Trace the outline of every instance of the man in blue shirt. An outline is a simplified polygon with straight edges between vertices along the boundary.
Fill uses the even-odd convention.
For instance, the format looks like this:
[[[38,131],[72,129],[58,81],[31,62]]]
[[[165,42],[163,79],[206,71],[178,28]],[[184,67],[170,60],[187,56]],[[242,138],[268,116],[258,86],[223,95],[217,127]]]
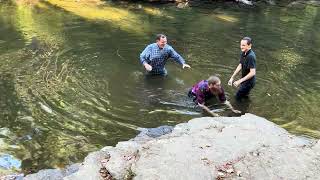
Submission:
[[[169,58],[173,58],[177,63],[181,64],[183,69],[186,68],[190,68],[190,66],[189,65],[185,63],[185,61],[171,46],[167,44],[167,40],[166,36],[162,34],[158,34],[156,37],[156,43],[153,43],[147,46],[144,50],[140,55],[140,61],[143,65],[144,67],[150,75],[167,75],[167,70],[165,69],[165,65],[167,61]]]
[[[245,37],[241,40],[240,47],[240,48],[242,52],[240,57],[240,61],[236,69],[228,82],[229,86],[233,85],[236,87],[240,86],[236,94],[236,100],[240,100],[245,97],[249,97],[248,96],[251,90],[254,86],[256,81],[256,76],[255,78],[256,72],[256,58],[255,54],[251,48],[252,46],[252,41],[250,37]],[[239,71],[240,73],[240,69],[242,73],[242,78],[234,82],[234,78]]]

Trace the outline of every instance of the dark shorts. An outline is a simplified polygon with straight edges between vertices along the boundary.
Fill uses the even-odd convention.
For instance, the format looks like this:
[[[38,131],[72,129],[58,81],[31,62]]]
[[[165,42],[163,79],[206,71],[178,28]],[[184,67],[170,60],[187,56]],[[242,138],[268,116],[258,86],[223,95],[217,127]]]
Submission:
[[[248,98],[248,96],[250,92],[255,85],[255,81],[248,81],[241,83],[240,87],[237,92],[236,94],[236,98],[237,100],[241,100],[243,98]]]

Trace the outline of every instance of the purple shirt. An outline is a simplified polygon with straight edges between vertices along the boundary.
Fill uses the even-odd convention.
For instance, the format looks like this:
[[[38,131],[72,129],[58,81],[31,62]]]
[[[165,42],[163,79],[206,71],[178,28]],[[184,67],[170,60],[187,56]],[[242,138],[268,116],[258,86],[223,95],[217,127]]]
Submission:
[[[201,104],[202,104],[207,100],[215,96],[217,96],[211,92],[209,88],[208,81],[206,80],[202,80],[193,86],[191,91],[196,97],[196,101]],[[221,86],[220,92],[217,93],[218,98],[220,101],[221,102],[225,102],[226,100],[224,89]]]

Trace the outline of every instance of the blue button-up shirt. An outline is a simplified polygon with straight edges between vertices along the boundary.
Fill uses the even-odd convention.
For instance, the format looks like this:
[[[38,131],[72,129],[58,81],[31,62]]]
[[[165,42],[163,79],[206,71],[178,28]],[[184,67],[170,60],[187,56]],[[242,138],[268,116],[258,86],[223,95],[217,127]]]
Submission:
[[[166,72],[165,65],[166,63],[169,58],[173,58],[174,60],[180,64],[184,64],[186,62],[185,61],[171,46],[166,44],[162,49],[156,44],[158,43],[155,43],[148,45],[140,55],[140,62],[143,64],[145,62],[152,66],[152,71],[148,73],[153,74],[165,75],[167,71]]]

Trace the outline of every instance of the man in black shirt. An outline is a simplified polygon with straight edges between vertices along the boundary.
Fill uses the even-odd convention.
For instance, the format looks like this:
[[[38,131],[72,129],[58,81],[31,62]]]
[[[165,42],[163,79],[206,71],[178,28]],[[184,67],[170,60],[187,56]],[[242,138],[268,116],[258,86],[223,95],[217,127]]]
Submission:
[[[242,52],[240,58],[240,62],[233,74],[228,82],[228,85],[232,86],[233,85],[236,87],[240,86],[236,94],[236,100],[240,100],[244,97],[248,97],[249,94],[252,88],[254,87],[256,79],[255,77],[256,73],[256,58],[255,54],[251,48],[252,46],[252,42],[251,38],[247,37],[245,37],[241,40],[240,47],[240,48]],[[241,69],[242,73],[242,77],[238,80],[234,82],[234,78]]]

